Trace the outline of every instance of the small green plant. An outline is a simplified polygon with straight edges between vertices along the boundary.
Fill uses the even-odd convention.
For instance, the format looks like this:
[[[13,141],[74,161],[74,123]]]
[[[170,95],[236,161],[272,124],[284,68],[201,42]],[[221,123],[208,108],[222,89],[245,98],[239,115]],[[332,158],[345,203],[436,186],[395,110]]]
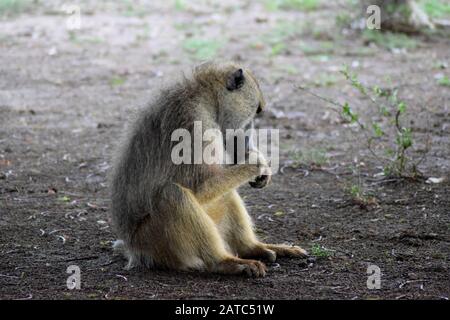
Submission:
[[[216,40],[203,39],[199,38],[190,38],[184,41],[183,47],[186,51],[192,55],[196,60],[207,60],[212,58],[217,55],[218,50],[222,47],[222,44]]]
[[[58,200],[62,202],[69,202],[72,200],[67,196],[61,196],[63,197],[59,197]]]
[[[310,253],[311,251],[311,255],[317,258],[327,258],[331,255],[331,251],[322,246],[318,245],[319,244],[314,244],[311,248]]]
[[[440,18],[446,16],[450,16],[450,3],[447,2],[449,1],[437,0],[423,0],[419,1],[420,5],[427,14],[429,16],[433,18]]]
[[[412,157],[409,151],[411,150],[414,144],[414,140],[412,128],[403,124],[401,120],[405,115],[407,111],[407,104],[399,98],[397,89],[383,89],[378,86],[369,87],[364,84],[358,79],[357,75],[351,72],[346,65],[341,71],[345,78],[351,85],[356,90],[369,101],[369,105],[376,112],[377,116],[364,121],[361,117],[348,102],[340,103],[331,99],[325,98],[313,93],[304,87],[298,87],[308,92],[318,98],[334,106],[335,107],[331,109],[337,113],[346,127],[350,129],[353,134],[361,134],[366,142],[370,154],[383,166],[383,171],[385,176],[419,178],[421,175],[417,168],[423,159],[428,149],[423,152],[423,156],[418,159]],[[360,130],[351,130],[356,127]]]
[[[187,4],[185,0],[175,0],[175,4],[174,5],[176,10],[178,11],[182,11],[186,10],[187,6]]]
[[[353,204],[357,205],[362,209],[369,209],[369,207],[378,206],[378,203],[375,197],[371,196],[364,188],[360,181],[358,184],[354,184],[352,185],[348,188],[348,192],[350,196],[353,203]]]
[[[373,29],[375,30],[364,29],[362,36],[364,41],[368,43],[373,43],[382,48],[391,50],[396,49],[412,49],[417,48],[418,44],[416,40],[406,35],[401,33],[383,32],[379,30]]]
[[[447,76],[445,76],[441,78],[437,81],[439,85],[444,86],[450,87],[450,78]]]
[[[377,207],[378,205],[377,199],[374,197],[363,182],[361,174],[361,167],[365,164],[361,163],[356,156],[353,163],[350,167],[351,172],[352,170],[353,176],[357,176],[357,183],[353,182],[349,186],[345,188],[346,193],[348,193],[351,199],[352,204],[358,205],[362,209],[368,210],[372,207]]]
[[[113,76],[115,77],[111,78],[109,84],[112,86],[120,86],[124,84],[126,80],[125,78],[118,76]]]
[[[286,51],[287,46],[286,41],[295,36],[300,34],[302,27],[299,23],[290,22],[281,20],[282,21],[278,21],[274,29],[267,33],[263,35],[259,42],[263,43],[267,43],[270,47],[270,55],[275,56],[279,55]]]
[[[352,197],[356,198],[360,198],[363,194],[363,192],[362,192],[360,187],[357,185],[352,185],[349,190]]]
[[[337,26],[341,28],[348,27],[349,27],[354,19],[349,13],[345,12],[344,13],[340,13],[336,15],[335,22]]]
[[[315,10],[319,7],[320,1],[318,0],[265,0],[265,4],[266,8],[270,11],[283,10],[290,10],[307,11],[311,11]]]
[[[285,50],[286,46],[283,42],[277,42],[271,46],[271,55],[274,56],[280,55],[284,50]]]
[[[20,13],[27,9],[32,3],[32,1],[30,0],[0,0],[0,16],[5,15],[15,15]]]

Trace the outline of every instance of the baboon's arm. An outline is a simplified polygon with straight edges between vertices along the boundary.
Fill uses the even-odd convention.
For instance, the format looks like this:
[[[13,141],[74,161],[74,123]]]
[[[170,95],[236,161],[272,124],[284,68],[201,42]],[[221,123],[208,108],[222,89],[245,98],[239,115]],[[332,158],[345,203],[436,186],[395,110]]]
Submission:
[[[200,204],[204,204],[209,202],[232,190],[237,188],[244,183],[259,175],[261,170],[257,165],[247,164],[243,164],[241,165],[234,165],[225,167],[214,175],[207,178],[199,184],[194,193]]]

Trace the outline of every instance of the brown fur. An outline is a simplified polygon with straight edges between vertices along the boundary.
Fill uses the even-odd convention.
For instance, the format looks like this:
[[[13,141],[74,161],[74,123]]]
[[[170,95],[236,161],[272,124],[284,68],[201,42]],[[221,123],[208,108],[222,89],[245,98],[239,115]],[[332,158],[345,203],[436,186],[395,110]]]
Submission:
[[[172,146],[171,134],[175,129],[184,128],[192,132],[194,121],[202,121],[203,129],[214,128],[221,130],[243,128],[252,120],[258,108],[265,108],[265,102],[253,74],[243,69],[244,82],[239,88],[233,89],[234,75],[241,67],[233,63],[207,63],[196,68],[192,76],[172,85],[138,114],[120,145],[111,175],[112,207],[112,222],[124,251],[129,260],[128,267],[139,266],[155,266],[182,270],[191,269],[230,274],[243,273],[252,276],[264,276],[267,270],[263,263],[246,258],[275,260],[276,256],[301,256],[307,254],[304,250],[296,246],[270,245],[261,243],[254,234],[250,217],[237,190],[239,186],[254,179],[268,170],[265,159],[258,152],[259,164],[220,165],[190,164],[175,165],[170,158]]]

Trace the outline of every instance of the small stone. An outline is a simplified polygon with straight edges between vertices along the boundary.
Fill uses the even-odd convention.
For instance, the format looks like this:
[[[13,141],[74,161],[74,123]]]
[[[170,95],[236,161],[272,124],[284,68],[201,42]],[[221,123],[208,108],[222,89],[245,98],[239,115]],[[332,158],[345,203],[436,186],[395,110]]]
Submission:
[[[313,264],[316,262],[316,258],[314,257],[308,257],[306,261],[308,262],[306,263]]]
[[[418,275],[414,273],[410,272],[409,274],[408,272],[408,278],[413,280],[417,280],[418,279]]]

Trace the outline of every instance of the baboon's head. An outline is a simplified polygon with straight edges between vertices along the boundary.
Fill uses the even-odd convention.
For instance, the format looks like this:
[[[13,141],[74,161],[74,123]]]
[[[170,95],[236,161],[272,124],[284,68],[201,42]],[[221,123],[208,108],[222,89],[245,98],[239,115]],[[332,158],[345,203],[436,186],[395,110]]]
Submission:
[[[226,63],[210,63],[199,67],[200,73],[204,73],[205,77],[202,79],[207,81],[214,92],[217,103],[217,120],[220,125],[223,132],[227,129],[239,129],[249,124],[256,114],[261,113],[264,109],[266,104],[258,83],[252,73],[247,69],[235,63],[230,62]]]

